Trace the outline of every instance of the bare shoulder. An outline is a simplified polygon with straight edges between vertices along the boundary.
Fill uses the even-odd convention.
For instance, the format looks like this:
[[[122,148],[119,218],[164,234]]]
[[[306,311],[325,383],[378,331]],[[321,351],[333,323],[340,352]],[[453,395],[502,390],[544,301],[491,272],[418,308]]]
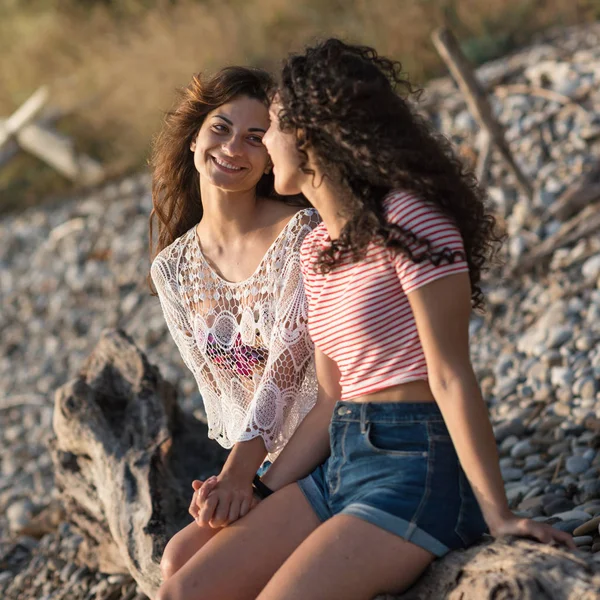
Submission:
[[[296,214],[304,209],[304,207],[286,203],[280,200],[274,200],[266,197],[262,202],[262,222],[265,228],[271,228],[277,230],[283,229],[287,224]]]

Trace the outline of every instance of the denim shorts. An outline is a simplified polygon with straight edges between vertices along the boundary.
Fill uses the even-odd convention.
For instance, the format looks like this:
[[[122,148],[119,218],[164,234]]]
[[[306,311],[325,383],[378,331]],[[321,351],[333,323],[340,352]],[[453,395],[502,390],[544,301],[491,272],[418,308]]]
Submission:
[[[322,522],[337,514],[353,515],[402,537],[439,557],[456,548],[465,548],[479,539],[487,528],[477,501],[462,469],[437,403],[357,403],[342,401],[336,403],[330,426],[331,456],[307,477],[297,483]]]

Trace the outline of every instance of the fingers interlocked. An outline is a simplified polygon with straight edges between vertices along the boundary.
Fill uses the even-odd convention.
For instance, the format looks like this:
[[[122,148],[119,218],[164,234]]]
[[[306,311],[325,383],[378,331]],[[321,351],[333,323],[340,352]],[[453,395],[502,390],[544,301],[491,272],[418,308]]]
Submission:
[[[199,526],[204,527],[219,528],[224,527],[244,516],[254,507],[255,501],[251,486],[242,487],[229,485],[216,477],[212,477],[203,482],[195,480],[192,485],[194,492],[190,506],[189,512]]]

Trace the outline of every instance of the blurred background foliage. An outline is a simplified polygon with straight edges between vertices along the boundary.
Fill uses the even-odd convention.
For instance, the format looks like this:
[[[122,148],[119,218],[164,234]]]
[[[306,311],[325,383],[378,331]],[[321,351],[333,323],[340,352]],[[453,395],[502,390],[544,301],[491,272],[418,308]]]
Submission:
[[[334,35],[352,41],[376,46],[379,52],[400,60],[412,81],[420,85],[445,72],[429,38],[433,28],[446,23],[453,28],[469,58],[476,64],[498,57],[530,41],[532,35],[554,25],[568,25],[600,19],[600,0],[79,0],[0,0],[0,116],[8,116],[42,84],[50,84],[52,105],[62,111],[55,127],[75,138],[77,148],[100,160],[114,177],[140,168],[146,163],[151,140],[160,126],[162,114],[173,102],[175,88],[186,84],[192,73],[202,70],[213,71],[226,64],[251,64],[276,71],[286,53],[299,49],[315,38]],[[21,208],[41,201],[48,196],[64,193],[72,186],[37,160],[22,153],[0,171],[0,211]]]

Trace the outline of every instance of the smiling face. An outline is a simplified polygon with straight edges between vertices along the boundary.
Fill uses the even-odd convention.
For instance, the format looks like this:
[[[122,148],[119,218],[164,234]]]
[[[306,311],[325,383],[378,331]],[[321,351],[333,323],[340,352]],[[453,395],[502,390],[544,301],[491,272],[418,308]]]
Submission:
[[[275,190],[281,195],[291,195],[300,193],[302,184],[306,179],[307,175],[300,169],[303,158],[296,145],[296,137],[293,133],[281,131],[279,124],[278,114],[281,109],[281,105],[276,98],[271,104],[269,112],[271,121],[269,128],[262,141],[267,148],[273,164],[273,171],[275,179]]]
[[[195,140],[190,147],[194,154],[194,164],[202,180],[224,190],[234,192],[239,192],[253,189],[270,166],[269,158],[265,147],[262,142],[262,138],[269,126],[269,116],[267,108],[258,100],[243,96],[233,99],[207,114]]]

